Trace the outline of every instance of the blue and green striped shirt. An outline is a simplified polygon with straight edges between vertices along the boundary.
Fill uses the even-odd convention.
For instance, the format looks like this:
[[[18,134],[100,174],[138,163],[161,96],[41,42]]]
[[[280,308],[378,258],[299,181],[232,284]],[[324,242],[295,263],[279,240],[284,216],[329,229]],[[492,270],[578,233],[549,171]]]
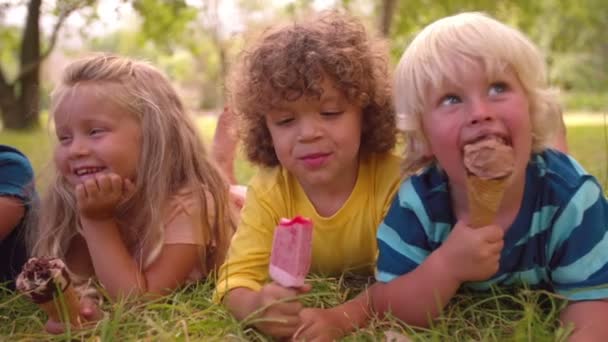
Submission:
[[[533,155],[527,167],[525,192],[521,208],[511,227],[506,231],[499,271],[488,281],[465,283],[466,287],[478,290],[486,290],[492,285],[507,286],[525,283],[533,288],[544,288],[563,295],[571,300],[589,300],[608,298],[608,202],[595,178],[585,172],[573,158],[552,149]],[[456,221],[451,206],[447,177],[435,166],[431,166],[422,173],[412,177],[403,182],[377,234],[379,253],[376,276],[378,281],[387,282],[414,269],[445,241]]]

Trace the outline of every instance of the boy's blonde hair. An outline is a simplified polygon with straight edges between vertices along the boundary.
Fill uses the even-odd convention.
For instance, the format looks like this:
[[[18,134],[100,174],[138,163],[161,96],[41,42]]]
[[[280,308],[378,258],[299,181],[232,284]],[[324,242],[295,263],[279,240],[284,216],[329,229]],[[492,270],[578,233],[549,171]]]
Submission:
[[[428,144],[422,125],[422,117],[429,87],[441,87],[444,81],[449,81],[458,84],[457,72],[466,72],[466,67],[471,64],[481,62],[490,78],[509,68],[513,69],[529,99],[532,128],[532,149],[536,152],[545,148],[558,127],[561,113],[553,90],[549,89],[546,78],[545,62],[538,48],[521,32],[481,13],[472,12],[455,15],[438,20],[424,28],[414,39],[403,54],[395,72],[395,94],[398,125],[406,134],[406,144],[404,166],[405,173],[410,174],[431,163]]]
[[[270,29],[243,51],[233,69],[230,82],[231,101],[240,125],[245,153],[249,160],[257,164],[271,167],[279,164],[264,117],[265,113],[282,101],[294,101],[303,96],[321,97],[323,76],[328,77],[351,103],[361,104],[363,119],[361,138],[361,152],[384,152],[392,149],[396,141],[396,128],[388,67],[388,54],[384,40],[368,35],[362,22],[345,13],[331,10],[322,12],[295,23]]]
[[[117,214],[122,237],[131,254],[142,269],[162,247],[163,236],[162,218],[169,200],[181,189],[192,190],[195,197],[201,201],[201,222],[206,223],[201,232],[206,239],[207,247],[201,251],[204,265],[208,266],[208,260],[215,260],[217,268],[222,261],[231,235],[235,228],[235,221],[229,206],[228,184],[208,156],[192,121],[169,81],[162,73],[147,63],[111,55],[97,55],[78,60],[69,65],[64,72],[61,82],[52,93],[51,116],[63,101],[69,101],[79,86],[87,84],[87,91],[92,91],[106,100],[114,103],[135,117],[141,128],[141,150],[138,162],[134,194],[118,207]],[[79,226],[74,191],[63,176],[55,169],[52,181],[42,202],[38,229],[29,243],[34,255],[47,255],[64,258],[71,240],[78,235]]]

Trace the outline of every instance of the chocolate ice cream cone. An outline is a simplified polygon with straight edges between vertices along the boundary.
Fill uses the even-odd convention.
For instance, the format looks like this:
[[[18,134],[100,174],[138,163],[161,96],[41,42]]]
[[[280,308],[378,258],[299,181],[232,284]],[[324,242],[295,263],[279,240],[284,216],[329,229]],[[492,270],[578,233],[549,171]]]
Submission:
[[[467,192],[469,204],[470,226],[476,228],[487,226],[493,222],[502,200],[508,177],[496,179],[483,179],[470,174],[467,178]]]
[[[71,323],[73,326],[80,327],[81,323],[79,315],[80,309],[80,305],[79,296],[72,286],[70,277],[68,273],[65,265],[60,259],[54,258],[37,258],[33,257],[24,266],[22,271],[17,278],[16,284],[18,290],[37,304],[47,313],[50,319],[59,322]]]

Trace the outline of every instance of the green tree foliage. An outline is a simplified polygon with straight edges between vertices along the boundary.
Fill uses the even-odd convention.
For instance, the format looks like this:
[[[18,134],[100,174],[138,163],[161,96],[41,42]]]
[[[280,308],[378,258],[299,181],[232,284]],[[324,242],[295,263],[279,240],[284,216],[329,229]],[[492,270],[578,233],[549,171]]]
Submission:
[[[92,5],[92,0],[57,0],[50,12],[54,17],[55,21],[50,35],[46,36],[40,29],[40,17],[45,14],[45,8],[41,0],[31,0],[26,2],[15,2],[7,4],[0,4],[0,35],[3,44],[0,50],[0,62],[8,62],[0,64],[0,112],[3,126],[8,129],[27,129],[38,125],[40,97],[40,65],[53,51],[61,27],[70,14]],[[26,15],[24,25],[15,27],[6,24],[5,14],[13,5],[26,7]]]
[[[578,1],[544,0],[531,1],[525,0],[501,1],[479,0],[410,0],[398,2],[391,31],[392,53],[395,60],[401,55],[407,44],[422,27],[442,17],[465,11],[482,11],[519,28],[531,37],[533,41],[539,45],[545,54],[550,68],[550,79],[552,83],[565,89],[571,89],[579,91],[602,91],[608,88],[608,71],[605,67],[608,62],[608,41],[605,30],[608,25],[608,2],[601,0],[582,0]]]
[[[183,0],[168,1],[148,0],[135,0],[132,4],[133,8],[142,16],[143,20],[140,29],[141,33],[140,38],[156,42],[158,47],[165,48],[170,51],[176,48],[185,37],[185,33],[189,23],[196,18],[197,12],[195,8],[191,7]]]

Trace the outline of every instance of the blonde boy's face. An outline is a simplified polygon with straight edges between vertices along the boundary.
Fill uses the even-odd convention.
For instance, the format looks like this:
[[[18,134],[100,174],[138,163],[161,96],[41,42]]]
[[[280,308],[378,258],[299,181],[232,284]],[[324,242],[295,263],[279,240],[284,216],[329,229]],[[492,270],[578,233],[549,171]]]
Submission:
[[[447,174],[452,187],[464,189],[466,174],[463,162],[463,149],[466,144],[488,137],[500,138],[513,147],[515,156],[515,172],[512,181],[525,181],[525,169],[530,157],[532,142],[532,129],[530,120],[529,103],[527,95],[515,73],[509,68],[497,74],[494,78],[490,78],[481,63],[475,62],[464,67],[464,71],[457,74],[454,78],[457,82],[446,81],[441,87],[429,90],[422,120],[422,125],[430,147],[430,151]]]
[[[343,190],[350,192],[356,180],[362,125],[362,115],[361,108],[350,103],[340,90],[335,87],[334,83],[326,77],[322,84],[323,92],[320,99],[313,97],[303,96],[294,101],[284,101],[265,115],[265,121],[271,135],[275,151],[281,165],[294,175],[307,193],[326,190],[328,191]]]

